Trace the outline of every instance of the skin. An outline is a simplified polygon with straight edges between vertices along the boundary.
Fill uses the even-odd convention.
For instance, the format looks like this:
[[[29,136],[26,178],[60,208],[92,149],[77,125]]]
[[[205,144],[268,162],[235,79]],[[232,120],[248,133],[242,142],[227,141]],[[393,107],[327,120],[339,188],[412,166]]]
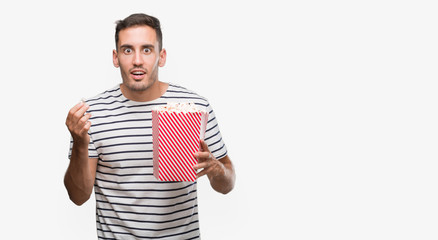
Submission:
[[[113,63],[116,68],[120,68],[121,76],[123,81],[120,87],[122,92],[125,97],[133,101],[144,102],[153,100],[158,98],[166,92],[168,84],[158,81],[158,68],[165,66],[167,53],[165,49],[160,50],[159,44],[156,38],[155,30],[147,26],[135,26],[119,31],[119,41],[117,45],[117,50],[113,50]],[[88,200],[92,192],[95,180],[98,158],[88,158],[88,146],[90,139],[88,132],[91,126],[90,118],[91,114],[85,114],[89,107],[87,104],[81,102],[72,108],[67,115],[66,124],[69,131],[73,139],[73,143],[71,159],[64,178],[64,183],[70,198],[76,205],[81,205]],[[198,161],[194,168],[198,173],[198,178],[207,175],[213,189],[221,193],[225,194],[229,192],[233,189],[235,180],[235,172],[230,158],[226,156],[218,160],[212,155],[205,142],[201,141],[200,146],[200,151],[194,154]]]
[[[159,44],[156,38],[155,30],[147,26],[136,26],[119,31],[119,42],[116,50],[113,50],[113,63],[116,68],[120,68],[122,79],[121,90],[124,96],[130,100],[142,102],[150,101],[158,98],[167,91],[168,84],[158,81],[158,68],[164,66],[166,62],[166,58],[167,54],[165,49],[159,50]],[[136,76],[132,73],[139,72],[144,74]]]
[[[235,181],[235,172],[231,161],[228,155],[218,160],[212,155],[205,142],[201,139],[200,146],[200,151],[194,154],[198,160],[198,164],[193,167],[197,171],[201,169],[203,170],[197,173],[197,178],[207,175],[211,185],[214,190],[223,194],[227,194],[233,189]]]
[[[88,133],[91,124],[88,120],[91,116],[91,114],[84,114],[89,107],[89,106],[81,102],[72,108],[69,112],[66,121],[67,126],[73,139],[73,143],[72,152],[69,165],[64,178],[64,183],[70,198],[76,205],[81,205],[87,201],[91,195],[95,179],[98,158],[88,158],[88,146],[90,139]]]

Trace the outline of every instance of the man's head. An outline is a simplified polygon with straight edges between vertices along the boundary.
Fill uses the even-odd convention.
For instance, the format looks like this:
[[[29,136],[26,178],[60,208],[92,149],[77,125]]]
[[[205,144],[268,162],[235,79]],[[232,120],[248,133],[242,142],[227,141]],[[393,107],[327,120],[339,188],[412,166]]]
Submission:
[[[116,46],[116,50],[118,50],[119,32],[124,29],[136,26],[148,26],[155,30],[157,41],[158,39],[159,47],[160,52],[162,49],[162,33],[160,23],[160,21],[156,18],[155,17],[140,13],[136,13],[138,14],[133,14],[122,20],[120,20],[116,21],[115,42]]]
[[[113,50],[113,63],[115,67],[120,68],[121,74],[123,81],[122,87],[132,92],[144,91],[148,90],[152,86],[157,86],[158,81],[158,68],[164,66],[166,61],[166,51],[162,46],[162,37],[159,20],[153,17],[143,14],[134,14],[122,20],[117,22],[116,31],[116,50]]]

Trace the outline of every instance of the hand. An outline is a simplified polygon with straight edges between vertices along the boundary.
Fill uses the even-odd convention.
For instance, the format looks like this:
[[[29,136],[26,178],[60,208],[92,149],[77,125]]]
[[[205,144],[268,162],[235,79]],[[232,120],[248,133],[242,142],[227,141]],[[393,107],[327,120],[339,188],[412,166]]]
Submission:
[[[90,138],[88,134],[88,130],[90,129],[91,123],[88,121],[92,114],[89,113],[85,114],[89,107],[88,105],[83,102],[80,102],[69,111],[66,121],[67,126],[73,139],[73,142],[78,144],[85,145],[89,145]]]
[[[225,175],[225,166],[212,155],[208,148],[207,144],[202,140],[200,142],[200,151],[194,154],[194,155],[198,160],[198,164],[197,164],[193,167],[196,172],[200,169],[204,169],[202,171],[197,173],[197,178],[207,174],[210,179],[218,176],[222,176]]]

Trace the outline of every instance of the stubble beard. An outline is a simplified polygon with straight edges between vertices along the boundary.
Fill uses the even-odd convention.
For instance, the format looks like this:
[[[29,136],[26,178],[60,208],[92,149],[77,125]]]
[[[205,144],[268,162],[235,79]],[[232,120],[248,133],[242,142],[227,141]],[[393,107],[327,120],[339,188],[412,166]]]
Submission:
[[[146,74],[145,78],[140,81],[136,81],[134,80],[129,78],[129,76],[122,77],[124,86],[131,91],[138,92],[144,91],[150,88],[158,79],[158,67],[154,68],[150,76],[149,75],[147,71],[146,70]],[[125,71],[120,67],[121,72],[123,73]]]

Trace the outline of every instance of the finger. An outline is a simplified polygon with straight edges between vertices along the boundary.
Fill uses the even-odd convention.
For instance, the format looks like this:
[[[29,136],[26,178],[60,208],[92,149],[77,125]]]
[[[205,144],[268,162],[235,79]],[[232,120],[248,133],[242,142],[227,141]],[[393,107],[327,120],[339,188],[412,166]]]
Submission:
[[[195,153],[194,155],[198,161],[198,163],[200,163],[210,161],[214,159],[211,153],[205,152],[197,152],[199,153]]]
[[[85,104],[83,105],[74,113],[72,115],[70,111],[68,117],[67,115],[66,124],[70,131],[74,129],[78,129],[78,127],[81,128],[86,121],[82,121],[81,123],[81,119],[85,116],[84,113],[88,110],[89,106]]]
[[[210,165],[208,162],[201,162],[203,163],[199,163],[193,166],[193,169],[197,171],[197,170],[202,169],[208,168]]]
[[[71,122],[74,115],[84,104],[85,103],[81,101],[69,110],[66,120],[66,125],[69,125]]]
[[[200,140],[200,151],[203,152],[210,152],[208,148],[208,146],[205,142],[204,140]]]
[[[70,109],[69,113],[71,113],[71,115],[75,113],[78,109],[84,105],[84,102],[82,101],[80,102],[74,106],[74,107]]]
[[[71,132],[73,131],[78,133],[82,131],[82,129],[88,121],[90,119],[91,115],[92,114],[88,113],[84,115],[78,120],[71,120],[68,124],[67,122],[67,126]]]
[[[201,172],[197,173],[197,178],[199,178],[207,174],[208,174],[208,170],[206,169],[202,170]]]
[[[74,124],[78,122],[79,122],[79,121],[84,115],[89,108],[89,105],[85,104],[77,110],[73,115],[73,117],[72,121]]]
[[[84,115],[83,116],[79,121],[78,124],[82,126],[85,125],[91,116],[91,115],[92,114],[88,113]]]
[[[91,126],[91,122],[89,121],[87,121],[83,127],[80,132],[81,136],[83,134],[88,134],[88,132]]]
[[[78,119],[84,115],[84,114],[89,107],[90,106],[83,102],[80,102],[69,111],[67,118],[67,120],[75,118],[79,118]]]
[[[207,152],[198,152],[193,155],[199,160],[201,159],[203,160],[207,160],[205,159],[211,158],[211,153]]]
[[[81,124],[81,122],[80,122],[85,113],[88,109],[91,106],[85,105],[84,105],[76,111],[70,119],[69,122],[72,126],[74,126],[79,127],[75,125]],[[82,127],[81,125],[80,127]]]

